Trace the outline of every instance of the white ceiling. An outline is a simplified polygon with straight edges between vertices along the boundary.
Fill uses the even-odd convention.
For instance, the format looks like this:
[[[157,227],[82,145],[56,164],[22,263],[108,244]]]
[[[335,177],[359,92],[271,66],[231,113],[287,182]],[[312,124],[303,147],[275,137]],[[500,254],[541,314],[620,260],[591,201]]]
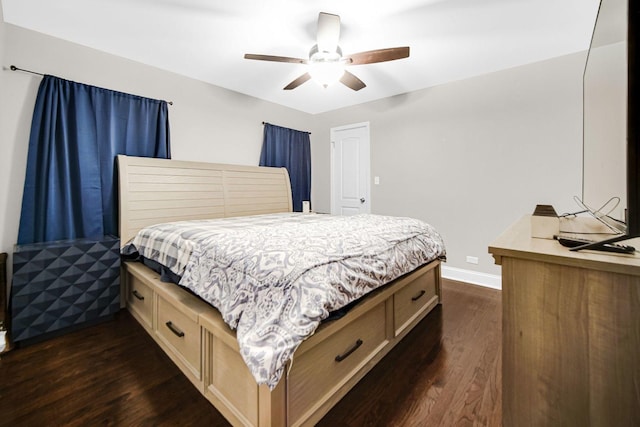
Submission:
[[[588,49],[599,0],[270,0],[1,0],[6,22],[200,80],[232,90],[313,114],[327,111]],[[325,89],[311,81],[292,91],[283,91],[282,87],[305,72],[305,65],[244,60],[243,53],[252,53],[307,58],[309,50],[315,42],[317,16],[321,11],[340,15],[342,23],[340,45],[345,54],[387,47],[411,46],[411,58],[384,63],[353,66],[348,69],[368,85],[357,93],[340,84]]]

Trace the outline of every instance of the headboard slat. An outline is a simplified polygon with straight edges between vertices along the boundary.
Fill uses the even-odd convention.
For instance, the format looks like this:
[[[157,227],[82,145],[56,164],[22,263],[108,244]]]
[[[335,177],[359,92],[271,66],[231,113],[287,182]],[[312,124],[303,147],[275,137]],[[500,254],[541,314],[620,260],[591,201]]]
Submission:
[[[120,222],[119,230],[122,245],[126,244],[142,227],[159,223],[193,219],[205,219],[292,211],[291,187],[288,174],[285,168],[273,168],[254,166],[232,165],[135,157],[118,155]]]

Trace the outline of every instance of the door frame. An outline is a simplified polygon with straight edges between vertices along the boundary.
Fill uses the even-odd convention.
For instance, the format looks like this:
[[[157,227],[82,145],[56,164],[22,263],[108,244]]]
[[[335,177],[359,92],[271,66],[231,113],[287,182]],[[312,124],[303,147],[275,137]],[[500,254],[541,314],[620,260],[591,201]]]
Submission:
[[[371,210],[371,168],[370,166],[371,160],[370,121],[356,123],[330,128],[330,208],[331,214],[336,215],[335,196],[334,186],[335,184],[335,141],[334,137],[335,132],[356,128],[364,127],[366,136],[366,160],[363,166],[367,177],[365,185],[365,197],[367,201],[368,211],[370,214]]]

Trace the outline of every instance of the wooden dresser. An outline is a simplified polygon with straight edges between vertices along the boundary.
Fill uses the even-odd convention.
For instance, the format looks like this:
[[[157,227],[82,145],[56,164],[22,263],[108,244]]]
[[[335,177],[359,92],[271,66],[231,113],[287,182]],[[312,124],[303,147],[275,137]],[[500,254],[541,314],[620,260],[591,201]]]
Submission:
[[[640,426],[640,256],[611,254],[590,251],[572,252],[552,240],[531,238],[530,217],[526,216],[513,225],[491,244],[489,251],[502,268],[503,337],[502,370],[503,426]],[[640,249],[637,239],[628,243]]]

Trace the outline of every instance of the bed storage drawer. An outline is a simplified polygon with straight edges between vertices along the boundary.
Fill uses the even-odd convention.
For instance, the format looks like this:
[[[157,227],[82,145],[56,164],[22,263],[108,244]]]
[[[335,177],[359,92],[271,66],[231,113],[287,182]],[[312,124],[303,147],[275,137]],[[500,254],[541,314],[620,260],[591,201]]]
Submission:
[[[436,269],[431,269],[426,272],[398,291],[394,295],[394,326],[395,336],[399,335],[409,326],[422,314],[438,302],[437,288]]]
[[[291,425],[297,425],[299,420],[307,420],[308,416],[333,396],[335,392],[367,364],[387,344],[385,323],[386,317],[386,303],[382,302],[331,336],[321,345],[315,346],[299,355],[294,354],[293,363],[288,379],[290,386],[288,393],[289,412],[288,417]]]
[[[129,308],[146,328],[151,329],[152,327],[153,301],[153,290],[139,279],[133,275],[129,275],[127,282],[127,303]]]
[[[156,335],[161,342],[173,350],[173,353],[192,374],[196,379],[201,380],[201,329],[198,323],[197,315],[191,316],[189,314],[179,310],[166,299],[162,295],[157,295],[157,312]]]

